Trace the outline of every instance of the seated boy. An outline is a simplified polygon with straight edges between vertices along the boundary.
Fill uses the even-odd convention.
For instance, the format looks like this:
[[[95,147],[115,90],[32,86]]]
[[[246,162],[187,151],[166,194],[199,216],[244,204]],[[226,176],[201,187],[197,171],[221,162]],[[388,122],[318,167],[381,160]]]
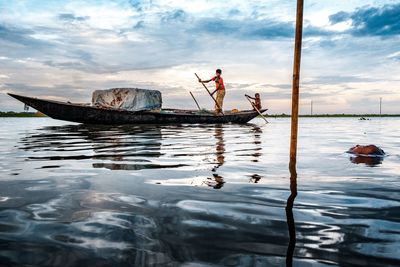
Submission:
[[[262,109],[260,95],[261,94],[257,93],[256,92],[255,97],[253,97],[246,95],[248,98],[255,100],[253,103],[252,101],[253,105],[253,109],[256,110],[256,109],[260,110]]]

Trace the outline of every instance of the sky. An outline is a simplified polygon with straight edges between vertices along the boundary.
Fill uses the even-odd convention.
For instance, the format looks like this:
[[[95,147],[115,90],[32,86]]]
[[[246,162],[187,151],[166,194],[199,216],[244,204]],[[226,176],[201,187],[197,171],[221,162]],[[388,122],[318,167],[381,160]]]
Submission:
[[[8,92],[57,100],[89,103],[93,90],[121,87],[134,87],[160,90],[163,95],[163,106],[177,108],[197,108],[188,91],[193,92],[202,107],[213,108],[213,102],[194,76],[195,71],[203,79],[211,78],[217,68],[221,68],[227,91],[225,99],[225,109],[250,109],[244,94],[260,93],[264,104],[272,114],[290,113],[296,0],[232,0],[228,1],[186,0],[102,0],[68,1],[26,0],[0,0],[0,111],[23,111],[23,104],[7,96]],[[312,100],[314,113],[379,113],[379,98],[382,97],[383,113],[400,113],[400,0],[339,0],[335,1],[317,0],[305,0],[303,48],[302,55],[300,95],[300,113],[309,115]],[[208,87],[215,88],[211,82]]]

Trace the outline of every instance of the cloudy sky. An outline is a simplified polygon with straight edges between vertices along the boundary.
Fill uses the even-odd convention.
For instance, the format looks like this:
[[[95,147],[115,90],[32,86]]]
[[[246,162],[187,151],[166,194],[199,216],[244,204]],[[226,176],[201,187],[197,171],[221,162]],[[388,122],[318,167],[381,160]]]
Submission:
[[[84,1],[0,0],[0,111],[22,111],[23,105],[4,94],[9,92],[61,100],[90,102],[92,90],[116,87],[136,87],[162,90],[164,106],[182,108],[196,108],[188,92],[193,92],[203,107],[212,107],[212,103],[192,73],[197,72],[203,79],[211,77],[217,67],[222,69],[227,89],[225,108],[248,108],[249,104],[242,95],[260,92],[271,113],[290,112],[290,105],[295,9],[295,0],[233,0],[227,1],[185,0],[88,0]],[[309,113],[309,102],[313,100],[315,113],[368,113],[379,112],[379,97],[383,97],[383,113],[400,113],[400,0],[339,0],[335,1],[305,0],[301,90],[301,113]]]

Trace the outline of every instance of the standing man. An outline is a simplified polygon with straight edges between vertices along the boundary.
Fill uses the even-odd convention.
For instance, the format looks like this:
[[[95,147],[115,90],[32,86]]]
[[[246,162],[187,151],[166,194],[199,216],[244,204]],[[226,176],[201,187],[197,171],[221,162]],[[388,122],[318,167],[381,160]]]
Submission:
[[[216,85],[216,90],[210,94],[213,95],[216,93],[217,93],[216,100],[217,104],[215,106],[215,111],[217,114],[222,113],[223,101],[225,94],[225,88],[222,76],[221,75],[222,72],[221,69],[217,69],[214,77],[208,80],[203,80],[199,79],[199,82],[203,83],[207,83],[211,81],[215,81]]]

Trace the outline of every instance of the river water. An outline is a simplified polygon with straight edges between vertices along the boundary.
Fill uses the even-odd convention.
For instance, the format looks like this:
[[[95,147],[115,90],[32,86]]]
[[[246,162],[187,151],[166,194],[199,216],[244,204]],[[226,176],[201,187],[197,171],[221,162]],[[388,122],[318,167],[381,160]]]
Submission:
[[[294,266],[400,266],[400,260],[400,143],[399,132],[400,118],[375,118],[362,122],[354,118],[300,118],[297,178],[291,181],[288,166],[290,119],[270,119],[269,125],[257,119],[246,125],[87,126],[43,118],[0,118],[0,266],[284,266],[292,261]],[[371,143],[381,146],[389,155],[382,160],[352,158],[344,152],[353,145]]]

